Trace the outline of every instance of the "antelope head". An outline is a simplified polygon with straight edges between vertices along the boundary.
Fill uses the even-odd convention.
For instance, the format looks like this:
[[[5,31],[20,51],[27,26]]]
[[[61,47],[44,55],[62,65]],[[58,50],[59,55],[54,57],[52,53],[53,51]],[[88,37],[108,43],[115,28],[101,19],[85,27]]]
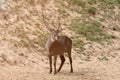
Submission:
[[[50,38],[52,42],[58,39],[59,34],[62,30],[62,28],[58,27],[56,30],[54,29],[50,31],[50,33],[49,38]]]
[[[48,25],[48,24],[45,20],[43,16],[43,20],[45,25],[47,29],[49,34],[49,38],[48,39],[52,42],[58,39],[58,37],[59,33],[63,30],[60,23],[60,17],[58,17],[58,25],[57,29],[51,29]],[[55,25],[52,26],[57,27]]]
[[[58,25],[57,29],[52,31],[50,35],[51,35],[51,37],[52,41],[57,40],[59,35],[59,33],[64,29],[61,27],[60,18],[59,16],[58,19]]]

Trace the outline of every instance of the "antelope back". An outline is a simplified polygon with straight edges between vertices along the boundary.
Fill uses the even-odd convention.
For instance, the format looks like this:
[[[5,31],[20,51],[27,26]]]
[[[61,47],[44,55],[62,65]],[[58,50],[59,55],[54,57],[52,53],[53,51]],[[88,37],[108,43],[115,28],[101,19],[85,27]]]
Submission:
[[[72,40],[66,36],[58,36],[57,40],[56,40],[50,44],[49,49],[49,55],[63,55],[64,52],[71,53],[72,44]]]
[[[72,41],[69,37],[65,36],[58,36],[58,39],[57,39],[60,44],[61,44],[64,49],[64,51],[69,52],[71,51],[72,45]]]

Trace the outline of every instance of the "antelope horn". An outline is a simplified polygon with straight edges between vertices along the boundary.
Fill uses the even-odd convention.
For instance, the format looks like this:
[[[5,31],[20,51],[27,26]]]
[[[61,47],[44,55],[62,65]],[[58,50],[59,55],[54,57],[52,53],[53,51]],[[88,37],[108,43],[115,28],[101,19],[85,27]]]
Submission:
[[[52,29],[49,27],[48,28],[48,24],[45,20],[44,12],[43,11],[44,11],[42,7],[42,15],[44,25],[45,25],[49,32],[50,30],[50,32],[54,30]]]
[[[58,17],[58,26],[57,31],[61,32],[60,31],[62,30],[60,21],[60,17]]]

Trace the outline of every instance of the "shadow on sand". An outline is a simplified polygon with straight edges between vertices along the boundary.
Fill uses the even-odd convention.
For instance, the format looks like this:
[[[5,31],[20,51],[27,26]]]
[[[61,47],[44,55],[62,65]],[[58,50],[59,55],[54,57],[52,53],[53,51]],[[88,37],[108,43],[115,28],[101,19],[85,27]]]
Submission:
[[[61,72],[57,73],[58,76],[73,76],[73,77],[80,77],[85,79],[86,78],[86,79],[93,79],[93,80],[97,80],[96,78],[98,75],[97,75],[97,71],[91,69],[82,69],[78,71],[75,71],[73,73],[71,73],[67,71],[61,71]],[[98,80],[99,80],[99,79]]]

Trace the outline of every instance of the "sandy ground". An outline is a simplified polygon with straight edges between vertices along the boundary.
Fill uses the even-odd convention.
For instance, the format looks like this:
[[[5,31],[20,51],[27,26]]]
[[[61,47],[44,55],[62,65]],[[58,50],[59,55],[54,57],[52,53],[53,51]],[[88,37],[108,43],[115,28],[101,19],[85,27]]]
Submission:
[[[74,60],[73,66],[74,68],[74,73],[70,73],[69,68],[68,60],[66,60],[66,62],[63,67],[60,73],[55,74],[57,75],[51,74],[48,73],[49,69],[49,65],[44,63],[45,64],[37,65],[39,64],[35,64],[28,66],[0,66],[0,80],[120,80],[120,60],[119,60],[116,58],[113,59],[108,61],[100,61],[96,59],[91,61],[85,62],[80,62],[80,60],[78,59]],[[58,63],[57,67],[59,65]]]

